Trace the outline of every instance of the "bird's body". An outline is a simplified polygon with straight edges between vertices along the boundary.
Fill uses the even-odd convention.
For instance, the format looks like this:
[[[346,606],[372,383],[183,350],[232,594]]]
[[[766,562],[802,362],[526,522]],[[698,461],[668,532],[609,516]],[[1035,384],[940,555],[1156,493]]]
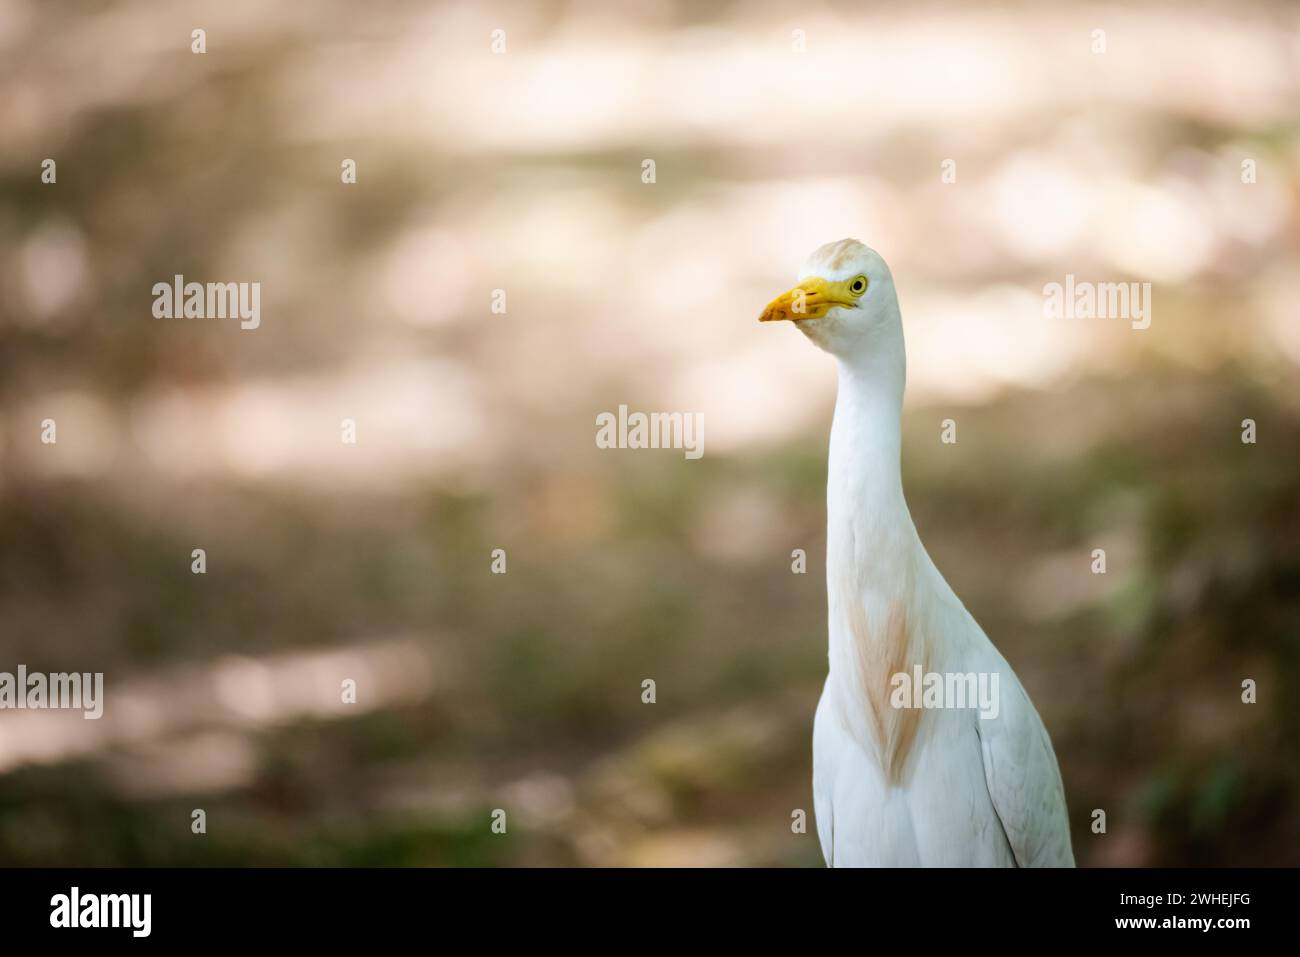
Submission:
[[[818,831],[826,861],[833,866],[1071,866],[1073,862],[1062,784],[1048,733],[1016,676],[932,563],[914,527],[902,491],[900,417],[905,374],[902,328],[891,274],[879,256],[858,242],[847,239],[818,249],[805,265],[799,285],[769,306],[763,319],[795,318],[802,332],[839,360],[839,388],[831,433],[827,491],[828,675],[815,718],[813,787]],[[925,702],[904,696],[913,676],[935,676]]]

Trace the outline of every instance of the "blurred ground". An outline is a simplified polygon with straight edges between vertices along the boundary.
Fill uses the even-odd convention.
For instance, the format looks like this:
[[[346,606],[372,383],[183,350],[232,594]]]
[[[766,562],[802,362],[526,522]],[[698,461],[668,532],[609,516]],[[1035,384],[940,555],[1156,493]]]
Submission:
[[[1300,269],[1300,11],[1288,4],[1065,6],[648,5],[635,15],[594,4],[464,5],[0,3],[0,669],[106,671],[107,716],[0,712],[0,864],[820,864],[815,834],[791,834],[791,810],[810,809],[810,722],[825,668],[824,469],[834,369],[792,329],[759,328],[754,318],[818,243],[853,234],[887,256],[900,291],[910,353],[904,464],[910,506],[936,563],[1020,675],[1053,734],[1083,865],[1300,864],[1300,472]],[[263,283],[262,328],[151,319],[151,285],[172,277]],[[593,444],[595,413],[619,406],[704,413],[706,454],[600,451]],[[1064,277],[1154,284],[1153,325],[1043,319],[1041,288]],[[339,674],[358,677],[358,704],[338,705]],[[358,420],[358,445],[338,443],[342,417]],[[508,550],[508,575],[488,574],[492,548]],[[1107,809],[1108,834],[1087,832],[1091,808]],[[791,549],[808,550],[809,575],[790,574]],[[938,443],[941,419],[959,421],[958,444]],[[38,442],[43,418],[58,420],[58,445]],[[496,807],[510,811],[507,836],[487,829]],[[189,833],[193,807],[208,811],[208,835]],[[208,550],[208,574],[189,573],[193,547]],[[1242,679],[1258,681],[1259,704],[1240,704]],[[1095,547],[1107,548],[1108,574],[1088,573]],[[343,158],[358,161],[358,183],[338,182]],[[43,158],[58,160],[57,185],[39,181]],[[193,28],[207,29],[208,53],[189,52]],[[1258,421],[1259,444],[1240,443],[1245,417]],[[495,288],[508,291],[508,314],[488,311]],[[642,679],[657,680],[658,703],[641,704]],[[642,159],[656,159],[657,183],[641,183]],[[496,27],[508,31],[505,55],[488,48]]]

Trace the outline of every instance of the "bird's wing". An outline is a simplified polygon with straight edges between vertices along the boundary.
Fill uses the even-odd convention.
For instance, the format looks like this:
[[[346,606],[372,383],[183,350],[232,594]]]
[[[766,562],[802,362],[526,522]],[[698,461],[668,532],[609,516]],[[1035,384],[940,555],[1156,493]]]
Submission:
[[[1009,667],[1003,667],[1001,682],[1004,686],[999,716],[976,720],[982,751],[986,783],[996,812],[1018,865],[1022,867],[1074,867],[1067,812],[1059,769],[1046,729],[1023,688]]]

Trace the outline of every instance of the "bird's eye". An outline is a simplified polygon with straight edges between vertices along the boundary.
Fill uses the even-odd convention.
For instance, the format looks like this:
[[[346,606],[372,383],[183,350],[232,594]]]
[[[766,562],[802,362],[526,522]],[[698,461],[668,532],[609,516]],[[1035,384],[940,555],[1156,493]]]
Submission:
[[[868,286],[868,279],[864,276],[859,276],[852,280],[849,286],[850,293],[854,295],[860,295],[865,292]]]

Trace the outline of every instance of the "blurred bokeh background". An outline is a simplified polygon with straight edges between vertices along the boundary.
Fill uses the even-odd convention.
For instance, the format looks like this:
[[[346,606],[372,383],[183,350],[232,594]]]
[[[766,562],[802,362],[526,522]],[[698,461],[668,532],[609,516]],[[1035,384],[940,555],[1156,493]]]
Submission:
[[[791,811],[810,808],[810,727],[825,668],[824,469],[835,370],[793,329],[754,322],[815,245],[852,235],[881,250],[895,272],[910,350],[904,465],[909,504],[936,563],[1019,673],[1053,734],[1083,865],[1300,864],[1300,9],[1289,3],[1156,4],[522,3],[0,2],[0,669],[105,671],[106,715],[0,712],[0,864],[820,865],[816,835],[791,833]],[[152,284],[186,279],[262,283],[262,326],[152,319]],[[706,454],[596,449],[595,414],[618,407],[703,413]],[[1043,284],[1078,279],[1153,283],[1152,325],[1043,318]],[[942,418],[959,421],[957,445],[938,442]],[[339,702],[341,678],[359,681],[357,704]],[[508,810],[508,834],[490,833],[491,809]],[[1107,810],[1108,833],[1088,832],[1092,808]],[[1107,549],[1108,574],[1090,573],[1092,549]],[[358,444],[340,442],[341,419],[357,420]],[[808,551],[808,575],[790,573],[794,548]],[[208,834],[191,834],[191,809],[207,811]],[[192,548],[207,550],[207,574],[190,573]],[[1259,703],[1241,704],[1243,679],[1258,681]],[[494,548],[508,553],[507,575],[489,573]],[[1241,443],[1242,419],[1257,420],[1258,444]],[[58,444],[40,443],[44,418],[57,420]],[[491,313],[492,289],[507,290],[507,314]],[[342,160],[356,160],[357,184],[340,183]],[[57,160],[57,183],[41,184],[43,159]]]

